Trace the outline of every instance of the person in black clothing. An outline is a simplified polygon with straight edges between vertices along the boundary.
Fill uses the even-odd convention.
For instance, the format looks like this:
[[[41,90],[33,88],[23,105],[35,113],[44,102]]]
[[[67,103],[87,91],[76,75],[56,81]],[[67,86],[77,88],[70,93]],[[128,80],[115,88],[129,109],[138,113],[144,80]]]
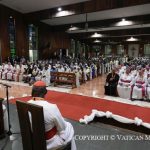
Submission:
[[[117,91],[117,85],[119,80],[119,76],[116,72],[115,68],[111,70],[113,71],[112,72],[108,74],[106,78],[105,89],[105,95],[114,96],[118,96]]]

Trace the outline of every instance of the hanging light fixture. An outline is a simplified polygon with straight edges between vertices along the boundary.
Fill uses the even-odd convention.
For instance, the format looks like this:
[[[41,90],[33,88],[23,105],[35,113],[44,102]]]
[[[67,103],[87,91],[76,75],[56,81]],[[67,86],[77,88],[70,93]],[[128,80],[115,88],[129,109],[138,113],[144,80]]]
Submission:
[[[126,41],[130,41],[128,42],[133,41],[138,41],[138,39],[133,37],[128,38]]]
[[[80,29],[79,28],[71,25],[71,27],[67,30],[72,31]]]
[[[60,6],[57,10],[60,12],[61,10],[62,12],[62,8]]]
[[[96,39],[94,42],[95,43],[100,43],[101,41]]]
[[[93,38],[103,37],[102,36],[102,34],[98,34],[96,31],[93,35],[90,36]]]
[[[123,26],[132,25],[134,23],[131,21],[129,21],[124,18],[123,19],[115,25],[119,26]]]

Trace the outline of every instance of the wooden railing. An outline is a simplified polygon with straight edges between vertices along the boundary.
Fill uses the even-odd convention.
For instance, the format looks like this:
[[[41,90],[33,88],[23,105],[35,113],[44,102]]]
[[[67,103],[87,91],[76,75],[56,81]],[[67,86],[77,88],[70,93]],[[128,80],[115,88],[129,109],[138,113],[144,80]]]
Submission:
[[[66,84],[70,84],[72,87],[73,88],[77,87],[76,86],[76,77],[75,73],[60,72],[51,72],[51,76],[53,83],[54,81],[54,86],[55,86],[62,83]]]

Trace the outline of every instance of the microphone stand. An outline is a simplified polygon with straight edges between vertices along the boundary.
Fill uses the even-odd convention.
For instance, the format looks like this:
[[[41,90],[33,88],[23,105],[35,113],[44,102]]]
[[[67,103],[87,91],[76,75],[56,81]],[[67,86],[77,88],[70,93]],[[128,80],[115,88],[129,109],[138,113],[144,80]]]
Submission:
[[[1,149],[2,150],[4,150],[9,140],[10,137],[10,140],[14,140],[14,137],[11,135],[16,134],[20,134],[18,133],[12,133],[11,130],[10,116],[10,111],[9,104],[9,100],[8,95],[9,95],[8,91],[9,90],[7,89],[12,87],[8,85],[3,83],[0,83],[2,85],[6,88],[6,103],[7,107],[8,121],[8,132],[4,134],[7,134],[8,136],[6,139],[6,140]]]
[[[8,94],[9,96],[8,89],[9,88],[11,88],[11,86],[3,83],[0,83],[2,85],[6,88],[6,106],[7,104],[6,108],[7,106],[8,120],[8,130],[7,135],[10,136],[13,134],[20,134],[18,133],[12,133],[11,130],[10,115],[10,110],[9,103],[9,99]]]
[[[8,136],[12,135],[11,128],[10,118],[10,114],[9,101],[8,94],[9,96],[8,92],[8,88],[10,88],[12,87],[6,84],[5,85],[3,83],[3,86],[5,86],[6,90],[6,100],[7,104],[8,118],[8,125],[9,129],[8,127],[8,133],[7,131]]]

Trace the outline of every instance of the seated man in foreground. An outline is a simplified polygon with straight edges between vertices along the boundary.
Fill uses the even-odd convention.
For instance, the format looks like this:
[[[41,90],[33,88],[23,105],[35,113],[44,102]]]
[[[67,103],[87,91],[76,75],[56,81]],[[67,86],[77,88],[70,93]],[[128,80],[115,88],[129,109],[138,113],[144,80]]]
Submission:
[[[76,147],[75,142],[73,137],[74,135],[74,130],[71,124],[70,123],[65,121],[60,112],[57,106],[48,102],[44,99],[44,97],[46,94],[47,93],[46,86],[45,82],[41,81],[38,81],[34,83],[32,90],[32,95],[33,99],[28,102],[34,104],[44,107],[43,108],[44,120],[45,124],[46,136],[47,150],[51,150],[59,148],[65,145],[71,141],[71,150],[76,150]]]

